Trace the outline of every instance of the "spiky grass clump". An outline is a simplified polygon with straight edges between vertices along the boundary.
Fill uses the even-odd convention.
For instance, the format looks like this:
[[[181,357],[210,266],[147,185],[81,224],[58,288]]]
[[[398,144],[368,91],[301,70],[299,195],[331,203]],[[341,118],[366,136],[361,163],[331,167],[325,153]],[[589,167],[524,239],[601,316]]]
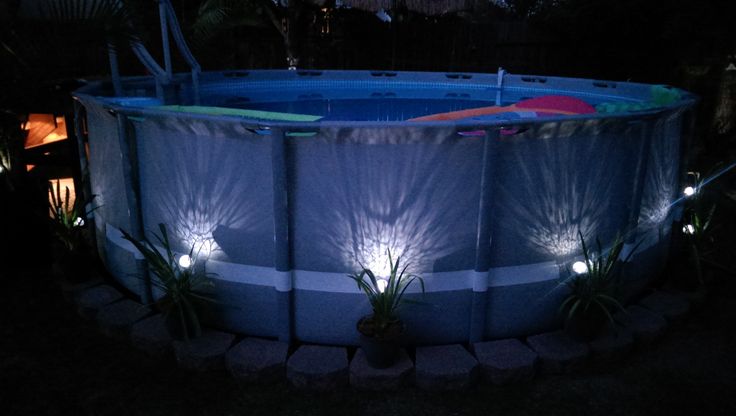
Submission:
[[[410,264],[405,265],[403,269],[399,270],[401,259],[399,255],[394,263],[390,251],[388,251],[390,274],[387,280],[377,278],[373,271],[361,265],[362,269],[360,272],[348,275],[366,295],[372,308],[373,313],[368,322],[370,335],[380,338],[386,335],[389,331],[399,320],[397,310],[400,304],[411,302],[403,297],[410,284],[416,280],[420,283],[422,292],[424,293],[424,281],[420,276],[406,272]],[[386,281],[385,286],[378,282],[382,280]]]
[[[603,313],[610,323],[614,323],[613,312],[625,309],[617,298],[619,283],[616,267],[623,248],[623,239],[617,235],[608,253],[603,253],[600,240],[596,239],[597,251],[589,250],[581,233],[579,231],[585,264],[587,268],[587,272],[576,275],[568,279],[565,283],[571,292],[561,304],[560,310],[564,315],[565,319],[569,320],[576,316],[584,318],[589,317],[597,312]],[[631,256],[632,250],[624,262]]]
[[[196,338],[201,335],[200,309],[202,305],[214,301],[203,289],[212,287],[212,281],[208,279],[206,274],[196,269],[196,259],[194,255],[194,247],[191,248],[188,255],[193,259],[192,266],[182,268],[172,250],[165,224],[159,224],[160,234],[153,234],[156,240],[163,249],[163,253],[159,250],[144,236],[143,241],[139,241],[122,229],[123,237],[132,243],[144,257],[151,272],[157,278],[151,279],[151,283],[164,294],[156,303],[167,321],[173,320],[179,324],[184,339]]]
[[[57,180],[55,188],[50,181],[48,185],[50,197],[48,202],[52,220],[51,222],[54,234],[67,251],[72,252],[76,252],[84,244],[83,231],[83,227],[85,219],[96,207],[85,213],[84,206],[84,202],[81,198],[77,197],[72,205],[71,201],[71,192],[69,187],[65,187],[64,197],[62,198],[59,180]]]

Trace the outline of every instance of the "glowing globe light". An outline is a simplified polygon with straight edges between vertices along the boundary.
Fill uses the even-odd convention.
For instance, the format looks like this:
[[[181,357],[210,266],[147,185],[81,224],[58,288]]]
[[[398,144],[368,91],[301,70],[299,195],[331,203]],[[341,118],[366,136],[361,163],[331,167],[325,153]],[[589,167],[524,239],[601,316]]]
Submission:
[[[682,232],[686,234],[691,235],[695,234],[695,227],[691,224],[687,224],[683,226],[682,231]]]
[[[588,268],[585,262],[581,261],[575,261],[572,266],[572,270],[577,274],[583,274],[588,272]]]
[[[185,269],[190,267],[192,263],[191,257],[190,256],[185,254],[185,255],[180,256],[178,260],[179,266]]]
[[[79,217],[78,216],[74,222],[74,226],[79,227],[81,227],[85,225],[85,222],[83,218]]]
[[[689,197],[697,193],[697,189],[696,188],[691,186],[688,186],[684,188],[683,193],[686,197]]]
[[[375,282],[377,283],[377,287],[380,293],[383,293],[385,290],[388,284],[387,280],[381,279],[379,279]]]

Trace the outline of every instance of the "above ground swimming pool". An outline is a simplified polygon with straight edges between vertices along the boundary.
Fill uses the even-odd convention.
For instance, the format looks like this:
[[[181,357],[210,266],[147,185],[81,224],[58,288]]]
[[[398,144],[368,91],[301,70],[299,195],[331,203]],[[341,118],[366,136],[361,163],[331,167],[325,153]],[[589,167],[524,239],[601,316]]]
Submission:
[[[347,274],[357,271],[360,263],[382,276],[387,272],[386,252],[401,256],[426,282],[426,294],[411,286],[409,296],[421,303],[405,305],[401,311],[411,343],[435,344],[519,336],[547,330],[559,324],[558,307],[566,291],[560,283],[581,253],[579,231],[588,240],[610,243],[618,232],[626,236],[627,250],[637,247],[625,274],[628,296],[636,295],[663,264],[669,245],[671,225],[678,215],[684,137],[689,133],[694,98],[685,92],[661,86],[576,79],[500,74],[426,73],[372,71],[263,71],[203,73],[197,92],[184,74],[157,94],[152,78],[124,78],[125,96],[113,96],[109,84],[93,83],[76,92],[78,116],[88,135],[88,165],[92,192],[96,197],[94,220],[98,250],[110,273],[124,286],[146,299],[142,258],[121,235],[121,229],[138,235],[166,223],[181,254],[194,247],[207,272],[213,273],[217,301],[209,318],[212,325],[240,333],[291,341],[350,345],[358,343],[357,320],[371,311],[367,300]]]

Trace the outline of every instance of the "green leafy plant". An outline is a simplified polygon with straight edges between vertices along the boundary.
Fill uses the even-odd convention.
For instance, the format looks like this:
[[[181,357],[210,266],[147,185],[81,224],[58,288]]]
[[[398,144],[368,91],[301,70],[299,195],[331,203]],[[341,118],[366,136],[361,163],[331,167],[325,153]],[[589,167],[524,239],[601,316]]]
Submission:
[[[386,336],[394,326],[400,322],[397,313],[398,306],[409,301],[403,297],[410,284],[416,280],[420,283],[422,292],[424,293],[424,281],[420,276],[406,272],[410,264],[405,265],[400,271],[400,255],[394,262],[389,250],[388,252],[390,271],[388,279],[379,279],[372,270],[362,266],[362,270],[358,273],[348,275],[368,297],[373,313],[368,319],[363,320],[363,326],[361,330],[364,334],[380,338]]]
[[[134,238],[126,231],[122,230],[124,238],[132,243],[144,257],[150,270],[155,276],[151,281],[155,288],[163,292],[163,296],[156,301],[158,308],[162,311],[169,330],[175,338],[181,338],[187,340],[201,335],[201,328],[200,315],[203,304],[216,302],[205,290],[214,286],[207,274],[196,268],[196,259],[193,255],[194,247],[190,249],[188,256],[192,259],[190,267],[182,267],[173,253],[165,224],[159,224],[160,234],[153,234],[158,244],[163,247],[163,252],[144,236],[142,242]]]
[[[68,252],[77,252],[84,243],[83,227],[87,216],[98,207],[93,208],[86,212],[84,208],[86,204],[83,199],[78,196],[75,199],[73,205],[70,201],[71,197],[69,188],[65,187],[64,197],[62,198],[59,180],[57,179],[55,188],[52,183],[48,183],[50,198],[48,202],[52,220],[53,231],[56,237]]]
[[[623,240],[620,236],[616,237],[608,253],[603,252],[600,240],[596,239],[597,250],[591,251],[587,246],[581,232],[579,232],[585,264],[588,271],[575,275],[564,282],[570,291],[569,295],[565,298],[560,307],[560,311],[568,322],[573,319],[594,319],[594,316],[605,316],[609,323],[614,323],[613,312],[625,310],[617,298],[618,285],[619,287],[617,264],[623,248]],[[627,261],[635,250],[634,248],[623,261]]]
[[[687,172],[688,181],[692,184],[685,189],[689,191],[684,203],[683,225],[682,231],[686,238],[686,246],[688,258],[696,272],[697,284],[702,288],[705,282],[704,264],[721,268],[720,266],[709,259],[714,247],[714,241],[712,220],[717,206],[706,195],[706,178],[712,179],[719,177],[723,163],[718,163],[704,175],[696,171]]]
[[[699,203],[698,208],[694,207],[687,209],[685,215],[685,220],[682,231],[687,237],[690,259],[695,268],[699,284],[703,285],[705,281],[703,270],[703,263],[715,264],[709,261],[708,257],[712,250],[714,239],[712,232],[712,220],[717,206],[713,205],[702,213]]]

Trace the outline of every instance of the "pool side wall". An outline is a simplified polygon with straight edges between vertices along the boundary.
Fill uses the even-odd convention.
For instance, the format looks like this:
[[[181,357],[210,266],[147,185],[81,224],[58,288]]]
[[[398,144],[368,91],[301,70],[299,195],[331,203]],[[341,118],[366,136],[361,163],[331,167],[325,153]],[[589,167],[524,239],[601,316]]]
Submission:
[[[599,237],[606,245],[618,233],[625,233],[629,248],[642,241],[625,269],[627,296],[635,296],[663,265],[676,212],[672,205],[679,195],[683,108],[673,108],[636,117],[630,115],[525,123],[501,131],[496,125],[425,125],[353,126],[343,123],[302,126],[264,126],[236,118],[186,115],[137,108],[130,110],[94,96],[87,91],[77,95],[87,115],[91,188],[100,205],[94,215],[98,248],[109,271],[124,287],[145,298],[144,265],[130,243],[121,238],[120,230],[157,230],[159,222],[167,224],[177,252],[186,253],[193,245],[208,272],[213,273],[217,303],[206,318],[215,326],[245,334],[301,342],[357,345],[356,320],[370,312],[369,303],[346,275],[359,269],[359,262],[377,271],[384,270],[387,249],[411,263],[414,272],[424,277],[426,294],[413,285],[408,296],[417,302],[402,306],[401,315],[407,324],[406,343],[437,344],[519,336],[549,330],[560,323],[557,309],[566,292],[562,283],[580,252],[578,230],[591,242]]]

